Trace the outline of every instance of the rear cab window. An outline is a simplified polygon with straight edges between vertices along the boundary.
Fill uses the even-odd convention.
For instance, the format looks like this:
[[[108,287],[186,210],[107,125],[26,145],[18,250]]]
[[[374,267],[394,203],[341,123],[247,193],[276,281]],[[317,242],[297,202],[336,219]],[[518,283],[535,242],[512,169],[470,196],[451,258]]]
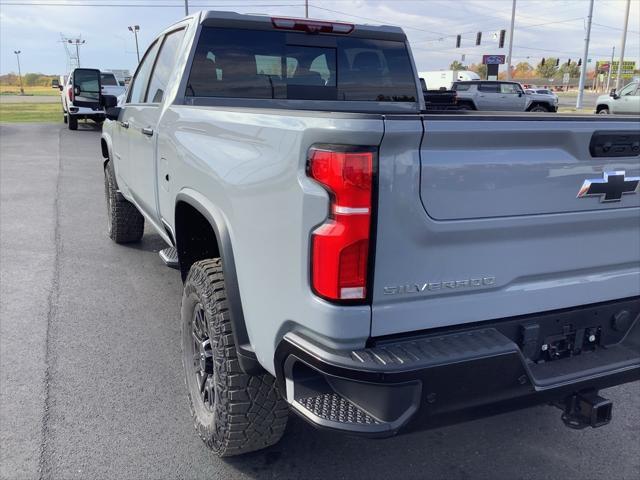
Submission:
[[[101,84],[104,86],[119,86],[119,84],[114,74],[108,73],[102,73],[100,74],[101,78]]]
[[[269,99],[319,100],[374,102],[417,102],[417,87],[410,57],[404,42],[343,36],[311,36],[307,34],[265,30],[250,30],[204,26],[196,50],[185,92],[185,97],[213,97]]]

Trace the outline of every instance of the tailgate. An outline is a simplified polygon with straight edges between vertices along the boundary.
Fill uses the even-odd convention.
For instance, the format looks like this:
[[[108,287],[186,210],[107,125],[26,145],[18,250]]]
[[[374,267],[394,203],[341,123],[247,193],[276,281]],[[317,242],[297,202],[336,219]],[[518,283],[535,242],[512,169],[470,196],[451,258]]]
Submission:
[[[416,145],[416,122],[387,119],[380,154],[378,221],[373,299],[372,336],[377,336],[521,315],[640,295],[640,195],[633,193],[634,177],[640,177],[639,156],[595,157],[589,152],[592,139],[598,144],[609,133],[637,132],[637,119],[624,120],[551,116],[541,119],[521,117],[509,120],[475,116],[454,120],[433,115],[424,117],[421,144]],[[603,172],[622,172],[607,178]],[[578,196],[580,191],[594,195]]]

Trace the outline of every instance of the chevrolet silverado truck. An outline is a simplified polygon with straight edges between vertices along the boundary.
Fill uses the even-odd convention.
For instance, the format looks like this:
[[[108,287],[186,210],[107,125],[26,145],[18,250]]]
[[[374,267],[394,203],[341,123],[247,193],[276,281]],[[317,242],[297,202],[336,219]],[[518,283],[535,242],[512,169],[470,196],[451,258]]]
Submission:
[[[101,136],[109,237],[118,244],[140,241],[146,222],[168,243],[162,259],[179,269],[184,283],[180,313],[183,370],[193,422],[201,438],[219,455],[235,455],[273,445],[283,435],[290,410],[317,427],[375,438],[538,404],[559,406],[563,422],[572,428],[597,427],[610,422],[613,407],[600,390],[640,379],[640,141],[636,117],[465,112],[426,113],[420,83],[405,34],[400,28],[218,12],[200,12],[169,27],[149,46],[122,103],[102,95],[107,117]]]

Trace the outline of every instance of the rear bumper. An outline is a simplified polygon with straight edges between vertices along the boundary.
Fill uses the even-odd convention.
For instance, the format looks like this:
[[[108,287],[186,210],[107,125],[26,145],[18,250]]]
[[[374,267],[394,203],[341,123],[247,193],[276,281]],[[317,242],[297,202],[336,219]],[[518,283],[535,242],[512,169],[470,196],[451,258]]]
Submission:
[[[276,369],[280,388],[294,410],[315,426],[370,436],[391,436],[402,430],[427,428],[543,403],[558,402],[576,393],[604,388],[640,379],[640,297],[560,311],[483,323],[455,330],[449,329],[427,334],[372,340],[370,347],[355,351],[331,350],[297,333],[287,333],[276,351]]]

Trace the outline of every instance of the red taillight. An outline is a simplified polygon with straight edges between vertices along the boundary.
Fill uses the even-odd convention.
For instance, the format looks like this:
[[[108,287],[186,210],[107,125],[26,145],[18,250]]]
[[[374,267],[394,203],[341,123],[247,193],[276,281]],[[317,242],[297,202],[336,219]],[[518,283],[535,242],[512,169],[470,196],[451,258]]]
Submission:
[[[314,291],[320,296],[333,300],[365,299],[367,295],[367,274],[369,259],[371,213],[372,204],[374,148],[354,149],[337,146],[325,148],[311,148],[309,152],[308,175],[321,184],[329,191],[331,198],[330,218],[312,233],[312,247],[311,278]]]
[[[282,17],[272,17],[271,20],[274,27],[279,29],[303,31],[309,33],[324,33],[347,34],[351,33],[355,26],[352,24],[337,22],[329,22],[313,20],[302,19]]]
[[[69,101],[73,102],[74,100],[73,87],[70,86],[68,89],[67,93]]]

